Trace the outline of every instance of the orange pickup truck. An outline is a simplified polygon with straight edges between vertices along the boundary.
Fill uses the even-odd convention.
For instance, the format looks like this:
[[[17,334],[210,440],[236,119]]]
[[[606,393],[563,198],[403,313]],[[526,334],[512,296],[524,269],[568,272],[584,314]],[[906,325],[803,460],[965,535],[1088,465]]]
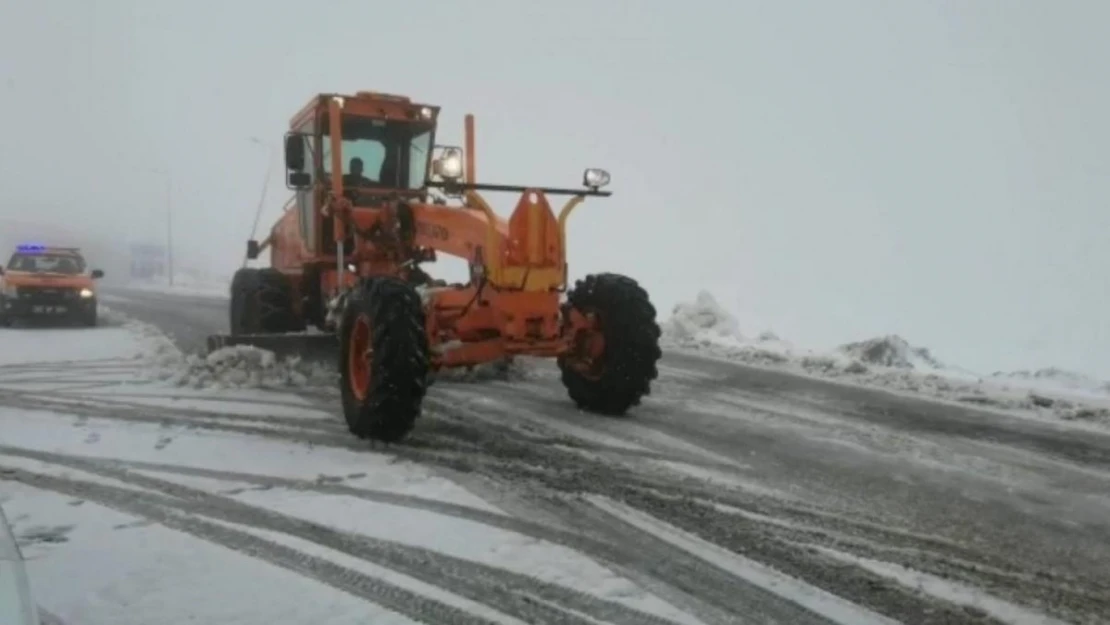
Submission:
[[[19,245],[6,266],[0,267],[0,326],[10,326],[14,320],[41,315],[62,315],[88,326],[97,325],[97,297],[94,281],[104,276],[103,271],[96,269],[89,271],[79,248],[52,247],[41,245]]]

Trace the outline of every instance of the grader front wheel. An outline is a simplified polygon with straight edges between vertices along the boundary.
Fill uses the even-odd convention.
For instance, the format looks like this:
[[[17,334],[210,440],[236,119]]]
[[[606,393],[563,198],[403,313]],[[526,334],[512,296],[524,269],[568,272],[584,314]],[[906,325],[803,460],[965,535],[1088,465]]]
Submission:
[[[344,415],[350,431],[360,438],[393,442],[399,441],[410,432],[421,412],[422,401],[426,392],[429,361],[429,351],[425,328],[423,307],[419,296],[411,286],[396,278],[383,277],[364,280],[350,292],[340,323],[340,386]]]
[[[658,376],[656,365],[661,356],[659,344],[660,329],[656,321],[656,312],[646,292],[635,280],[621,274],[595,274],[578,281],[568,294],[563,313],[568,325],[574,325],[573,319],[577,320],[572,350],[558,359],[563,382],[572,400],[582,409],[608,415],[621,415],[640,403],[643,396],[650,394],[651,382]]]

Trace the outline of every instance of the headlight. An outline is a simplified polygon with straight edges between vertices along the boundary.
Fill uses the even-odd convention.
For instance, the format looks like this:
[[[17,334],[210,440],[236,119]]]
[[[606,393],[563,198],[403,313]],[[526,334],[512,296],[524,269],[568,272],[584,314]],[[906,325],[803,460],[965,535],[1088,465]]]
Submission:
[[[610,181],[610,175],[606,170],[597,168],[585,169],[583,176],[583,185],[591,189],[596,189],[608,185]]]
[[[448,148],[444,153],[442,157],[436,161],[435,168],[435,173],[447,180],[456,180],[462,176],[463,172],[463,163],[461,150],[454,148]]]
[[[82,288],[79,292],[80,297],[85,299],[94,297],[94,292],[87,288]]]
[[[14,297],[18,297],[18,287],[14,286],[5,285],[2,290],[3,296]]]

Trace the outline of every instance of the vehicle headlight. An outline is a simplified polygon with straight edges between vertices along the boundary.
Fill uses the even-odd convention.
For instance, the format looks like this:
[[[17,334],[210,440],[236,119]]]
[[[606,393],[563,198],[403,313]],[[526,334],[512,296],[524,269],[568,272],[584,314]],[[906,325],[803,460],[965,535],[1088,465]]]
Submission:
[[[90,289],[86,288],[82,288],[79,292],[79,296],[85,299],[94,297],[94,292]]]
[[[610,181],[610,175],[608,171],[598,168],[589,168],[584,171],[583,178],[583,185],[591,189],[596,189],[608,185]]]
[[[434,167],[435,172],[443,178],[452,181],[458,180],[463,175],[463,155],[460,149],[454,148],[448,148],[443,154],[443,156],[435,162]]]
[[[10,297],[18,297],[18,287],[15,286],[5,285],[2,290],[2,295]]]

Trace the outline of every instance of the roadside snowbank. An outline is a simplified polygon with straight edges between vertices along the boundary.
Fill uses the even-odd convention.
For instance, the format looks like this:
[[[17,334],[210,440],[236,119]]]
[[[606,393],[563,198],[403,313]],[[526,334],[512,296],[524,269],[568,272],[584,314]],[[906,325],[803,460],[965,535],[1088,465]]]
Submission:
[[[846,344],[839,348],[840,352],[858,361],[868,364],[895,368],[920,370],[925,369],[942,370],[946,367],[933,357],[927,349],[910,345],[905,339],[896,335],[890,335]]]
[[[743,336],[736,318],[722,308],[710,292],[701,291],[694,302],[676,305],[671,318],[662,323],[664,346],[671,349],[691,351],[760,366],[771,366],[816,376],[961,402],[1029,412],[1056,419],[1077,420],[1110,426],[1110,384],[1058,369],[1044,369],[1034,372],[997,373],[985,376],[943,363],[925,348],[914,346],[900,336],[890,335],[846,344],[827,352],[799,348],[769,332],[752,337]]]
[[[1024,370],[1012,372],[994,372],[991,377],[1000,383],[1017,385],[1039,390],[1065,389],[1084,395],[1089,395],[1097,398],[1110,395],[1110,382],[1098,380],[1086,375],[1053,367],[1030,371]]]

